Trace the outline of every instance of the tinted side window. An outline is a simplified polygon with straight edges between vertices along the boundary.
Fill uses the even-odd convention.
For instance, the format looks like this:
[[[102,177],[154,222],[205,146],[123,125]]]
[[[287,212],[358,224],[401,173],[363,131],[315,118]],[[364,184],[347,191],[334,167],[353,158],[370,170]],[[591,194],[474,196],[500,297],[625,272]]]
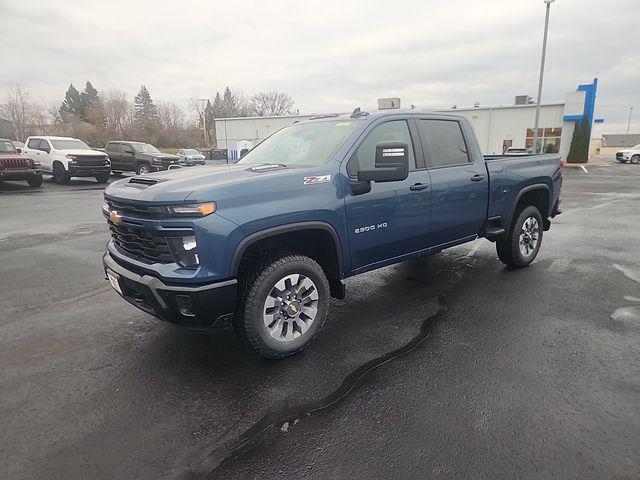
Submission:
[[[387,122],[377,126],[370,132],[358,148],[354,155],[347,166],[348,174],[354,178],[357,174],[357,170],[363,170],[374,169],[376,145],[381,142],[393,141],[406,143],[409,148],[409,164],[410,170],[416,170],[416,163],[413,146],[410,133],[406,120],[396,120]]]
[[[30,139],[28,143],[27,147],[31,149],[39,149],[40,147],[40,139]]]
[[[418,126],[421,138],[426,148],[430,152],[431,165],[434,167],[439,167],[466,164],[470,162],[460,125],[457,121],[441,120],[418,120]]]
[[[106,147],[106,150],[112,152],[119,152],[120,150],[120,144],[113,142],[109,142]]]

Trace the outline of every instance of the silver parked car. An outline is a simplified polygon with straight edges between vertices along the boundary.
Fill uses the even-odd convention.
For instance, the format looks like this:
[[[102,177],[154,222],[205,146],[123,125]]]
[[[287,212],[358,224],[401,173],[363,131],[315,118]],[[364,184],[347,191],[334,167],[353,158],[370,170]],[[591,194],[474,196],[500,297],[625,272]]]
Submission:
[[[180,149],[177,153],[178,157],[185,162],[186,166],[205,165],[205,156],[201,154],[198,150],[194,149],[190,149],[186,148],[187,149]]]

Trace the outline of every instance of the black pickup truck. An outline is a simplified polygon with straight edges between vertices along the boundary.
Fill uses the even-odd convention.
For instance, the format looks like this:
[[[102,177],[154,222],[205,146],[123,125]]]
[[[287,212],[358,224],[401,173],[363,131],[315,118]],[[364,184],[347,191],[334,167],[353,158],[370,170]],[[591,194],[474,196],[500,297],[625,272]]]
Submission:
[[[126,171],[131,172],[135,172],[140,175],[157,171],[168,170],[184,166],[184,161],[180,159],[177,155],[168,154],[162,152],[152,145],[147,143],[130,141],[110,141],[106,144],[105,151],[111,161],[111,168],[114,173],[122,172]]]

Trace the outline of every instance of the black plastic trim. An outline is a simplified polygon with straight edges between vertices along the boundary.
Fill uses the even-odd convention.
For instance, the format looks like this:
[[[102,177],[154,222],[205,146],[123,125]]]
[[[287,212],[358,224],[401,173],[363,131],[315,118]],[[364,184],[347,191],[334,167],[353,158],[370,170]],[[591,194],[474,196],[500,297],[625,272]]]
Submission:
[[[331,225],[325,222],[319,221],[307,221],[283,225],[266,229],[252,234],[243,239],[236,248],[231,264],[230,272],[230,276],[235,277],[238,275],[240,263],[244,252],[253,244],[261,240],[285,233],[306,230],[320,229],[329,232],[333,240],[337,256],[339,277],[342,278],[343,268],[341,244],[337,233]]]

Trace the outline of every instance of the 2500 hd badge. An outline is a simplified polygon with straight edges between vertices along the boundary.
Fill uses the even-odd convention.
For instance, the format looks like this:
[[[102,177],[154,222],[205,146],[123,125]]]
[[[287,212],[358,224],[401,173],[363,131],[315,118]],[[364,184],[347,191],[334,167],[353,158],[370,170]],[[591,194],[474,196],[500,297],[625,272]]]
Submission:
[[[372,225],[363,227],[356,228],[354,231],[355,234],[358,234],[373,231],[379,229],[385,228],[389,227],[387,222],[383,222],[376,225]]]

